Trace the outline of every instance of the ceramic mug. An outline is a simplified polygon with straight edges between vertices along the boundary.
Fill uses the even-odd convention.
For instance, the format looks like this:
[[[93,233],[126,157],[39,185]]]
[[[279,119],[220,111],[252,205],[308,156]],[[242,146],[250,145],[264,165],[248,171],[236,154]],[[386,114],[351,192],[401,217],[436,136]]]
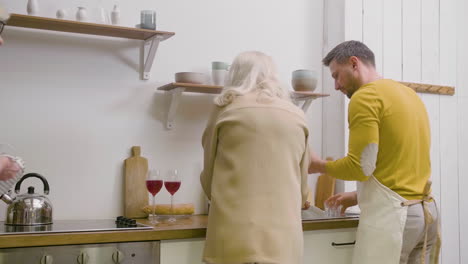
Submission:
[[[223,70],[228,71],[229,69],[229,64],[225,62],[217,61],[213,61],[212,64],[212,70]]]
[[[226,85],[225,84],[225,82],[228,72],[228,71],[223,69],[219,70],[213,69],[212,72],[212,79],[213,85],[222,86]]]

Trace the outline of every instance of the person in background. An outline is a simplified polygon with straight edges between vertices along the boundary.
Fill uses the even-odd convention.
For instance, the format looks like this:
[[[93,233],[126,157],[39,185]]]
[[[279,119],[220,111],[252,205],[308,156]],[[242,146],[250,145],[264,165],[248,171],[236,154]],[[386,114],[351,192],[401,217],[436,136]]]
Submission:
[[[23,168],[22,163],[19,158],[14,157],[4,154],[0,154],[0,181],[8,181],[15,178],[18,174],[22,172]],[[5,10],[0,4],[0,46],[4,43],[3,39],[1,36],[2,32],[7,20],[8,20],[9,16]],[[9,190],[2,190],[3,184],[0,188],[0,196],[4,193]]]
[[[8,155],[0,154],[0,181],[7,181],[16,177],[23,169],[21,165],[21,162],[18,162],[15,158]]]
[[[270,57],[260,52],[252,51],[239,54],[232,63],[223,93],[215,99],[215,108],[209,120],[202,139],[204,154],[204,167],[200,177],[202,187],[210,202],[206,240],[202,261],[212,264],[271,263],[281,263],[296,264],[302,263],[303,251],[303,240],[301,214],[301,207],[306,210],[310,205],[308,201],[307,172],[309,161],[308,140],[309,132],[303,112],[290,101],[288,93],[280,86],[274,63]]]
[[[7,20],[8,20],[9,16],[9,15],[4,8],[0,5],[0,46],[3,45],[4,42],[3,39],[1,35],[2,33]]]
[[[332,76],[335,80],[335,89],[340,91],[350,98],[348,111],[349,133],[349,150],[347,156],[335,161],[325,161],[312,152],[309,173],[325,173],[338,179],[353,181],[358,181],[358,191],[338,194],[325,201],[331,206],[343,205],[342,213],[347,207],[359,204],[361,213],[354,252],[353,263],[366,264],[429,263],[430,258],[437,263],[440,246],[440,235],[438,231],[438,215],[435,203],[431,195],[429,179],[431,175],[430,154],[430,128],[428,116],[423,102],[413,90],[395,81],[382,78],[375,69],[374,53],[364,44],[357,41],[347,41],[340,44],[330,51],[323,60],[324,66],[329,66]]]

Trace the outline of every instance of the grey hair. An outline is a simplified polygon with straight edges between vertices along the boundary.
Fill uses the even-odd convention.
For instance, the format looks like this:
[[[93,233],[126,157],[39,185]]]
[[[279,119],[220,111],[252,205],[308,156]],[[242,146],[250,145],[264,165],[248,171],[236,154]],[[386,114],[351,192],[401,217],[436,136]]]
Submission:
[[[338,45],[334,48],[323,58],[322,62],[325,66],[329,66],[329,65],[333,60],[340,64],[347,62],[350,57],[354,56],[358,58],[366,64],[371,65],[375,67],[375,58],[374,54],[364,43],[353,40],[345,41]]]
[[[217,106],[224,106],[230,104],[235,98],[252,92],[258,92],[260,96],[265,96],[271,98],[279,98],[289,100],[290,98],[286,90],[281,87],[275,65],[271,57],[259,51],[247,51],[237,55],[232,64],[229,71],[224,90],[221,95],[217,96],[214,101]]]

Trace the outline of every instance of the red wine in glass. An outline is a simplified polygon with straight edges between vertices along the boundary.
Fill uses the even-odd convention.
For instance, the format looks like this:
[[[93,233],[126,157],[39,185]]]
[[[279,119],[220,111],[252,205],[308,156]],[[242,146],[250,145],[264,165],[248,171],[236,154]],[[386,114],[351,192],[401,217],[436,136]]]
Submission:
[[[157,193],[161,190],[163,183],[162,179],[160,177],[159,171],[153,169],[148,171],[147,179],[146,180],[146,184],[147,190],[151,193],[152,197],[152,210],[151,223],[153,224],[157,224],[158,222],[156,218],[155,211],[156,204],[155,203],[155,197]]]
[[[149,192],[154,196],[161,190],[163,183],[163,181],[161,180],[146,180],[146,186]]]
[[[181,185],[181,180],[178,174],[178,172],[175,168],[175,170],[171,170],[170,174],[167,176],[164,182],[165,187],[167,191],[171,194],[171,208],[172,216],[167,220],[170,222],[174,222],[177,220],[174,216],[174,210],[173,203],[174,205],[173,199],[174,195],[179,189]]]
[[[178,191],[181,185],[181,181],[165,181],[164,183],[165,187],[170,194],[173,195]]]

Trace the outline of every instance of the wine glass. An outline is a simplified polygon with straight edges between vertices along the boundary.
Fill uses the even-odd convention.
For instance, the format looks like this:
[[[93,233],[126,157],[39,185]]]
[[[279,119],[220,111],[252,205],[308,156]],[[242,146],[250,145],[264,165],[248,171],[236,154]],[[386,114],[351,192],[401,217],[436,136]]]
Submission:
[[[178,174],[178,172],[175,168],[175,170],[171,170],[171,171],[164,181],[164,185],[166,189],[171,195],[171,216],[168,220],[168,222],[174,222],[177,220],[174,216],[173,199],[174,195],[179,189],[181,184],[181,180]]]
[[[152,211],[151,224],[158,224],[158,222],[156,218],[155,211],[156,204],[155,203],[155,197],[157,193],[161,190],[163,183],[162,178],[161,180],[159,170],[155,170],[153,169],[148,171],[148,173],[146,183],[147,190],[151,193],[152,197],[152,201],[151,205],[152,207]]]

